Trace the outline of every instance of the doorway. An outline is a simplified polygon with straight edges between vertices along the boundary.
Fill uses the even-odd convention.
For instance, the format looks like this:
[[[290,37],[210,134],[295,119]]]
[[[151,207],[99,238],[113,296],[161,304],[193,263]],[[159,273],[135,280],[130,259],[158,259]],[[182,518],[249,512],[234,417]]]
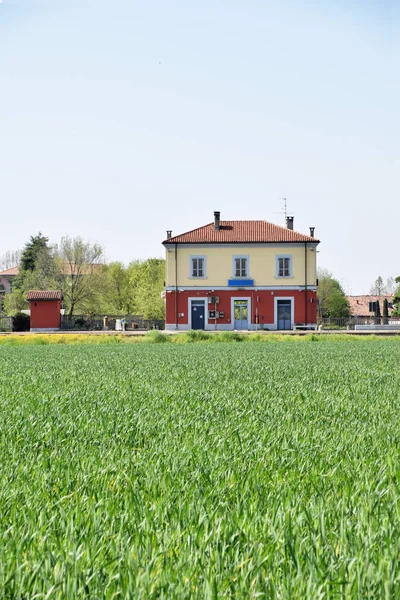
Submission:
[[[191,305],[191,329],[196,330],[205,330],[205,300],[192,300]]]
[[[248,318],[248,300],[234,300],[234,304],[233,308],[234,314],[234,330],[247,330],[249,325]]]
[[[282,300],[277,300],[277,330],[288,330],[292,329],[291,315],[292,311],[292,304],[290,299],[286,299]]]

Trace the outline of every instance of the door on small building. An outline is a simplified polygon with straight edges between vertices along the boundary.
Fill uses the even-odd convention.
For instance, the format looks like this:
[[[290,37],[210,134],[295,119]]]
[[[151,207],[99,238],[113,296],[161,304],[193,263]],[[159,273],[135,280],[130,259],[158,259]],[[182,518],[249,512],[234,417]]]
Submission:
[[[248,300],[234,300],[234,330],[244,330],[248,329]]]
[[[198,329],[205,330],[205,304],[204,300],[194,300],[191,304],[191,328],[194,330],[200,330]]]
[[[291,300],[277,300],[277,326],[278,330],[289,330],[292,328],[291,315]]]

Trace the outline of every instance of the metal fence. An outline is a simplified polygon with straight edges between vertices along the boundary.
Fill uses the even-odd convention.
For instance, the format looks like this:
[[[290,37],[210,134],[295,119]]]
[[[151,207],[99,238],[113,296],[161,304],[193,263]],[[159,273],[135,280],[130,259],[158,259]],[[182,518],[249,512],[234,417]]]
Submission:
[[[3,315],[0,315],[0,332],[7,332],[12,331],[12,317],[7,316]]]
[[[392,325],[398,327],[400,326],[400,316],[396,317],[392,316],[388,317],[372,317],[325,318],[318,318],[317,325],[325,330],[353,330],[356,325]],[[75,315],[71,316],[65,315],[61,315],[61,329],[65,330],[88,331],[99,330],[104,330],[104,315]],[[116,320],[125,319],[125,331],[158,329],[163,330],[165,326],[165,320],[156,320],[144,319],[143,316],[131,315],[122,316],[120,315],[107,316],[109,330],[116,330]],[[13,318],[5,315],[0,315],[0,332],[9,332],[13,330]]]
[[[378,317],[372,316],[370,317],[358,317],[336,318],[318,318],[317,325],[326,330],[345,329],[354,329],[356,325],[389,325],[400,326],[400,316]]]
[[[158,320],[146,319],[142,316],[132,315],[113,315],[109,316],[101,315],[61,315],[61,329],[66,330],[80,330],[82,331],[103,330],[105,326],[105,319],[107,319],[107,325],[109,330],[116,330],[117,320],[125,319],[125,331],[160,329],[164,329],[165,325],[165,320]]]

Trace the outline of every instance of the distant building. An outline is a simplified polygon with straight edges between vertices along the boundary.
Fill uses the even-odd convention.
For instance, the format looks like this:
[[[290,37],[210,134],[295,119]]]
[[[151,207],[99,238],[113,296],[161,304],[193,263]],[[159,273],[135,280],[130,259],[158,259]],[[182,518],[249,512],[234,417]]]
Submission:
[[[351,316],[362,318],[373,317],[375,314],[376,303],[379,302],[381,316],[383,313],[383,302],[385,298],[388,300],[388,312],[390,317],[393,310],[393,295],[383,295],[379,296],[373,295],[361,295],[357,296],[346,296],[349,303]]]
[[[13,282],[19,273],[19,268],[18,266],[0,272],[0,312],[2,312],[3,302],[4,295],[12,291]]]
[[[171,231],[167,231],[167,238],[163,243],[166,250],[166,329],[243,330],[269,329],[274,330],[292,329],[296,325],[314,328],[317,320],[317,301],[316,248],[320,241],[314,238],[314,228],[310,228],[310,236],[293,231],[293,217],[287,217],[287,228],[265,221],[220,221],[220,212],[214,212],[214,222],[173,237]]]

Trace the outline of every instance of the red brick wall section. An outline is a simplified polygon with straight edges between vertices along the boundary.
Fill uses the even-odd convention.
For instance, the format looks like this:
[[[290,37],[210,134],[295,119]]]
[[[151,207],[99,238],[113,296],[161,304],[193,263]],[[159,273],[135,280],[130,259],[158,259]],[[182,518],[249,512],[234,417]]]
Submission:
[[[287,297],[294,298],[294,323],[305,323],[305,304],[306,292],[295,290],[265,290],[261,291],[249,290],[225,290],[212,292],[196,290],[178,292],[177,299],[178,313],[185,315],[178,317],[178,325],[188,325],[189,298],[199,299],[214,296],[219,296],[219,303],[216,310],[224,312],[224,318],[218,319],[217,324],[231,324],[231,297],[251,298],[252,313],[250,322],[255,324],[256,308],[258,309],[259,324],[274,324],[274,298]],[[307,290],[307,324],[315,324],[317,319],[317,304],[315,291]],[[166,291],[166,324],[175,324],[176,320],[175,297],[175,291]],[[207,310],[214,310],[214,305],[206,304]],[[214,325],[215,321],[210,318],[207,322]]]
[[[34,300],[30,302],[30,308],[31,312],[30,319],[30,325],[31,329],[52,328],[60,328],[61,323],[60,308],[61,303],[60,300]]]

